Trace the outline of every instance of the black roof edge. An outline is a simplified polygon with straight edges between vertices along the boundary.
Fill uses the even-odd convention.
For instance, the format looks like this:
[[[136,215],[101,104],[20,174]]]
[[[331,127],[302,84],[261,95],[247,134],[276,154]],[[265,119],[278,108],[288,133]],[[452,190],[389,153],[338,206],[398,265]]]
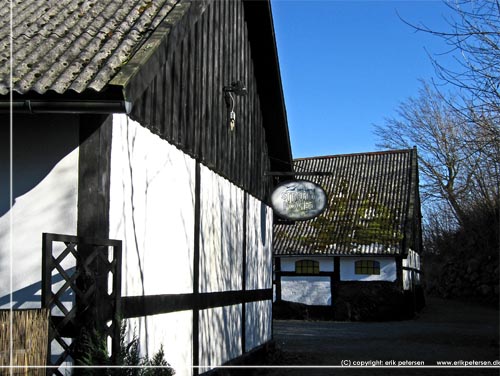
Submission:
[[[257,83],[257,88],[261,101],[262,113],[265,120],[264,126],[266,133],[267,144],[271,147],[268,151],[271,159],[271,170],[280,172],[293,171],[293,160],[283,91],[272,14],[270,0],[243,0],[243,2],[251,46],[252,55]]]
[[[52,91],[48,91],[42,94],[34,91],[30,91],[24,94],[12,92],[12,96],[8,95],[0,96],[0,113],[33,113],[101,113],[105,114],[114,113],[130,113],[132,106],[130,102],[124,100],[121,90],[106,87],[103,91],[97,91],[90,89],[80,92],[69,90],[62,94]]]
[[[28,113],[32,114],[51,113],[80,113],[95,114],[130,113],[132,106],[130,102],[115,100],[42,100],[20,99],[11,101],[0,101],[0,113]]]
[[[407,223],[405,223],[407,232],[405,235],[405,243],[403,249],[406,255],[407,255],[411,246],[413,246],[412,250],[419,254],[422,248],[421,219],[421,208],[419,188],[418,152],[416,146],[411,149],[410,166],[410,187],[407,200],[408,201],[407,214]],[[412,239],[407,239],[413,234],[414,238]],[[417,231],[415,231],[415,226],[417,226]],[[415,219],[418,224],[414,223]]]

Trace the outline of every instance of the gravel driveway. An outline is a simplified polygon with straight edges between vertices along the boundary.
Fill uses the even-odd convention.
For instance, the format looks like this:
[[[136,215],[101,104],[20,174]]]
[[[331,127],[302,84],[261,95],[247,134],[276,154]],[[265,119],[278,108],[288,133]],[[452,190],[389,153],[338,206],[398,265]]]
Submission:
[[[233,370],[232,374],[279,376],[313,375],[500,375],[500,368],[400,368],[355,368],[351,367],[365,361],[377,365],[389,365],[404,362],[436,367],[437,361],[500,361],[499,344],[499,311],[466,303],[448,301],[436,299],[428,299],[427,306],[419,316],[413,320],[377,323],[339,322],[274,321],[274,338],[279,350],[271,353],[267,363],[286,368],[248,370],[244,372]],[[288,366],[341,366],[343,363],[351,366],[342,368],[293,368]]]
[[[283,353],[279,363],[326,366],[347,364],[354,365],[358,362],[372,362],[372,364],[385,364],[392,361],[398,362],[421,362],[429,366],[435,366],[437,361],[500,361],[499,346],[499,311],[469,304],[435,299],[430,299],[427,306],[418,318],[413,320],[381,323],[277,321],[274,324],[274,339]],[[499,369],[473,369],[469,368],[453,369],[394,368],[386,369],[340,369],[301,369],[269,370],[266,375],[340,374],[345,375],[399,374],[404,375],[414,374],[499,375]]]

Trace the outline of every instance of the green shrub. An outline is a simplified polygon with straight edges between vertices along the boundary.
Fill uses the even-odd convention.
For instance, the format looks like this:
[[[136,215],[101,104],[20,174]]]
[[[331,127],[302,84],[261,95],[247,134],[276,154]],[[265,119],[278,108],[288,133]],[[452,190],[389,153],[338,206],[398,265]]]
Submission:
[[[120,348],[114,363],[108,351],[107,346],[106,336],[94,328],[90,330],[84,328],[80,335],[76,352],[76,364],[79,366],[86,366],[90,368],[81,368],[75,369],[75,374],[85,376],[89,375],[106,376],[170,376],[175,374],[175,371],[165,359],[165,354],[162,344],[159,350],[150,358],[140,356],[139,344],[139,340],[134,331],[133,339],[127,343],[125,338],[126,328],[125,322],[122,322],[120,330]],[[124,368],[91,368],[96,365],[103,366],[121,366]]]

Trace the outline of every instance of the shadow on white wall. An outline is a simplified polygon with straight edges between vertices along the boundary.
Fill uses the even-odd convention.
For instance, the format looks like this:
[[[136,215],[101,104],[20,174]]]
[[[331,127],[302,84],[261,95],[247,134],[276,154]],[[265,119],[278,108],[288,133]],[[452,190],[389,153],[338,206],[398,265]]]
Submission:
[[[110,238],[123,239],[122,284],[122,296],[128,296],[193,293],[194,197],[194,160],[167,142],[124,115],[114,115],[111,166],[110,209]],[[178,344],[168,344],[169,338],[159,338],[169,320],[178,320],[176,315],[162,316],[165,323],[158,322],[159,317],[143,317],[133,320],[133,324],[139,336],[142,354],[149,355],[156,353],[163,341],[167,359],[170,351],[177,351]],[[129,337],[133,336],[130,330]]]
[[[13,303],[16,308],[40,308],[42,299],[32,294],[33,286],[41,285],[42,251],[42,232],[76,235],[78,178],[78,125],[76,116],[62,116],[58,117],[46,116],[18,116],[14,122],[13,167],[12,195],[15,200],[9,211],[9,192],[2,191],[0,214],[0,301],[10,300],[10,282],[12,269],[12,293],[15,298]],[[9,158],[2,153],[2,160],[0,164],[0,175],[2,182],[9,181]]]

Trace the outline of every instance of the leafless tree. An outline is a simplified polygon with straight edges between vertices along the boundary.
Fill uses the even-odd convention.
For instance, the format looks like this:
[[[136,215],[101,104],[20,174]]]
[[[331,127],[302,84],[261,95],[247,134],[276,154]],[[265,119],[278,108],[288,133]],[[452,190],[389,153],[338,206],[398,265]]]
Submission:
[[[428,33],[444,40],[457,63],[452,67],[443,63],[438,54],[431,57],[438,78],[433,85],[424,82],[418,95],[403,102],[398,109],[398,118],[387,119],[385,124],[376,126],[376,133],[381,141],[379,147],[410,147],[416,144],[419,148],[423,198],[429,208],[433,205],[443,211],[442,202],[447,202],[457,223],[463,223],[468,208],[479,202],[491,208],[498,207],[500,178],[500,0],[485,1],[465,0],[444,0],[451,11],[446,30],[437,30],[427,27],[424,23],[416,24],[403,20],[417,31]],[[455,87],[455,97],[444,94],[441,88],[443,83],[446,88]]]
[[[428,83],[423,81],[417,96],[409,98],[398,106],[396,118],[385,118],[385,123],[374,125],[375,133],[379,140],[377,146],[384,148],[409,148],[414,146],[418,148],[422,198],[425,213],[435,216],[438,212],[443,215],[442,221],[445,228],[450,229],[449,217],[451,215],[457,225],[466,223],[468,210],[479,202],[492,208],[498,205],[500,180],[500,145],[487,130],[490,126],[483,123],[494,121],[483,113],[481,117],[469,112],[466,117],[452,105],[456,100],[452,95],[445,96]]]
[[[444,201],[449,204],[457,221],[461,222],[464,216],[464,212],[461,206],[460,199],[468,188],[468,183],[471,179],[470,172],[466,170],[467,157],[463,152],[464,138],[462,120],[454,109],[449,106],[446,100],[426,82],[422,82],[422,87],[416,97],[411,97],[401,103],[397,110],[397,118],[385,118],[385,124],[375,124],[375,133],[379,140],[378,146],[384,148],[410,148],[414,146],[418,147],[421,185],[421,191],[423,202],[429,206]]]
[[[486,112],[497,117],[500,112],[500,94],[499,90],[500,80],[500,0],[481,1],[473,0],[444,0],[445,4],[451,9],[451,16],[447,19],[449,27],[445,30],[437,30],[429,28],[423,24],[413,24],[405,20],[404,21],[418,31],[429,33],[444,40],[450,48],[448,53],[452,54],[457,63],[453,68],[441,62],[439,58],[431,58],[438,76],[442,81],[453,85],[461,91],[467,98],[464,108],[466,115],[471,106],[479,113]]]
[[[500,0],[479,1],[475,0],[443,0],[450,10],[451,16],[447,19],[448,27],[444,30],[438,30],[428,27],[424,23],[416,24],[403,20],[417,31],[428,33],[445,41],[449,48],[446,53],[451,54],[456,63],[452,65],[444,62],[449,60],[442,59],[442,52],[438,55],[430,55],[437,77],[435,81],[436,86],[454,87],[461,99],[450,102],[470,124],[468,138],[474,141],[474,146],[483,148],[482,152],[487,152],[491,158],[494,154],[498,164],[498,146],[500,142]],[[475,134],[478,138],[474,139]]]

